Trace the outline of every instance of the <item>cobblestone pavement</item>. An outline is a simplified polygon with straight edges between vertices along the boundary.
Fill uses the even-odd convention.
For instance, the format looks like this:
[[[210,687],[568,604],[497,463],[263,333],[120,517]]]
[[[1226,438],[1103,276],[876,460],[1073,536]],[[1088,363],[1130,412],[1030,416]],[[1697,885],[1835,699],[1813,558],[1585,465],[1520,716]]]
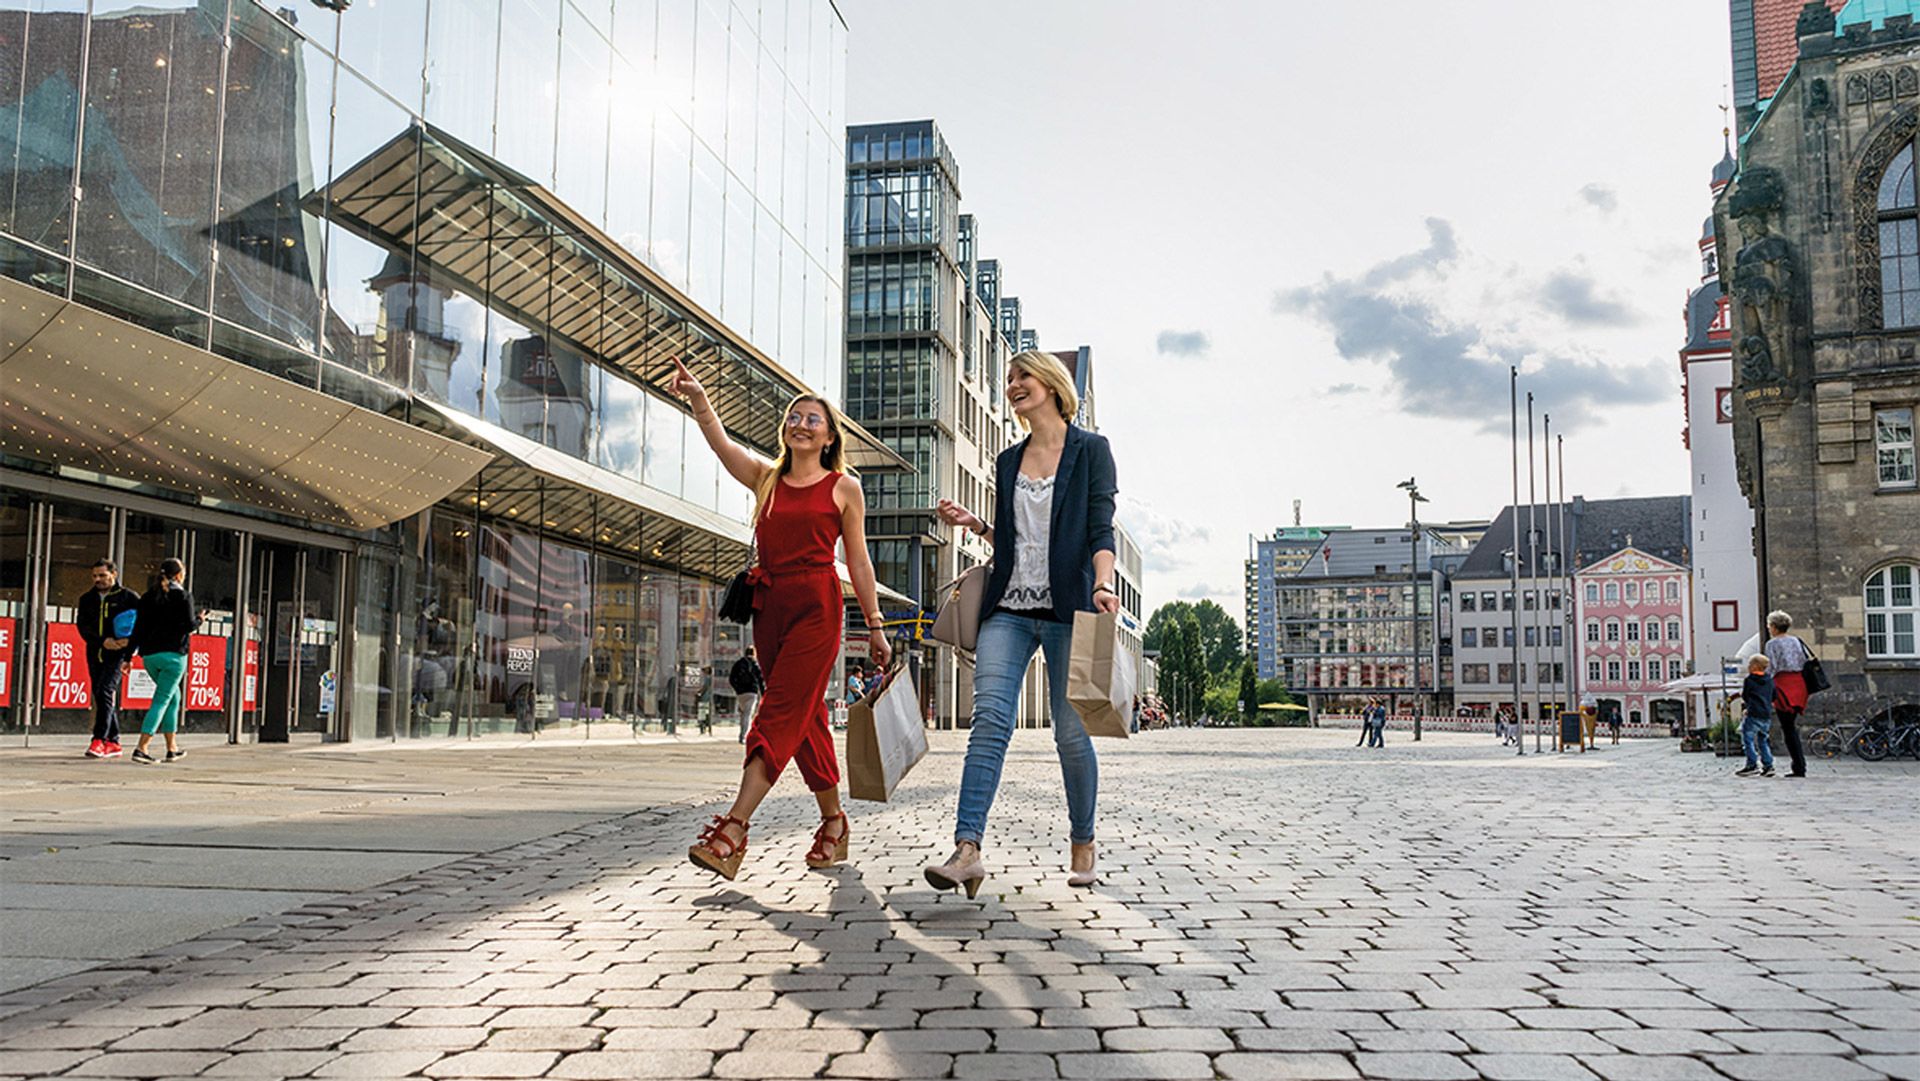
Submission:
[[[0,997],[0,1072],[31,1076],[734,1078],[1428,1078],[1785,1079],[1920,1078],[1920,763],[1820,763],[1808,781],[1733,779],[1731,762],[1649,741],[1583,755],[1513,757],[1487,739],[1452,735],[1354,750],[1349,732],[1156,732],[1124,744],[1102,743],[1102,885],[1084,892],[1063,885],[1065,811],[1046,733],[1020,734],[989,834],[990,881],[976,902],[927,888],[918,867],[945,855],[962,744],[945,736],[889,806],[853,804],[854,866],[809,873],[800,862],[814,823],[810,799],[788,779],[760,814],[740,881],[724,884],[685,864],[684,847],[712,806],[659,809],[592,824],[187,942],[155,955]]]

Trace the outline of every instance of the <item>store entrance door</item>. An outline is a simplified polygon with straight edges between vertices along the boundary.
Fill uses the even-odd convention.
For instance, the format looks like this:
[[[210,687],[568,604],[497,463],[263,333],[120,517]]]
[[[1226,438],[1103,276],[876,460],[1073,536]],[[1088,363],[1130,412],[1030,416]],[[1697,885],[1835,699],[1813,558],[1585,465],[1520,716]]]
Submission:
[[[250,636],[258,636],[258,690],[243,718],[243,727],[251,729],[260,742],[288,742],[297,737],[316,739],[339,734],[334,727],[342,697],[339,692],[339,620],[342,553],[259,538],[253,553]]]

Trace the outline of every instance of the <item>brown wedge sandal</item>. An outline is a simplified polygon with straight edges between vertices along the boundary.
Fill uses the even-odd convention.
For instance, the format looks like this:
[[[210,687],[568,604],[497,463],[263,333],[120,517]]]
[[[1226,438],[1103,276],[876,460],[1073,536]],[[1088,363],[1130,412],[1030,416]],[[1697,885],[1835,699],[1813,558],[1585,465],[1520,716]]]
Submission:
[[[805,861],[809,867],[819,869],[833,866],[848,859],[850,828],[845,812],[839,812],[833,816],[825,818],[814,836],[812,848],[806,854]],[[838,837],[830,835],[828,830],[837,820],[840,830]]]
[[[695,865],[711,871],[730,881],[734,879],[747,847],[748,822],[728,815],[715,815],[710,824],[703,829],[696,844],[688,849],[689,860]],[[740,839],[737,843],[724,831],[728,824],[739,826]]]

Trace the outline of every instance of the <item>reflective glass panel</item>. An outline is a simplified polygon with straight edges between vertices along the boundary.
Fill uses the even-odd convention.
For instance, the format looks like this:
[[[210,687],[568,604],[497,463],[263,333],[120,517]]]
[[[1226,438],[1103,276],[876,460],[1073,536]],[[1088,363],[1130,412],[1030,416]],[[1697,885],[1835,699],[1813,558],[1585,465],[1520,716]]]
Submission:
[[[429,47],[427,55],[426,119],[467,143],[489,153],[493,151],[494,105],[499,46],[500,0],[436,0],[429,6]]]
[[[553,179],[559,52],[559,0],[503,0],[501,32],[504,52],[513,57],[501,65],[511,76],[499,97],[496,121],[496,155],[512,168],[547,186]]]
[[[559,124],[555,173],[555,192],[571,207],[595,223],[606,222],[607,179],[612,56],[609,44],[574,5],[568,4],[563,17],[559,96]]]
[[[339,55],[343,61],[410,111],[418,112],[422,107],[425,55],[427,6],[415,0],[358,0],[340,14]]]
[[[0,230],[60,252],[67,249],[80,95],[78,80],[86,3],[82,0],[11,0],[0,14],[0,73],[6,73],[0,89]]]

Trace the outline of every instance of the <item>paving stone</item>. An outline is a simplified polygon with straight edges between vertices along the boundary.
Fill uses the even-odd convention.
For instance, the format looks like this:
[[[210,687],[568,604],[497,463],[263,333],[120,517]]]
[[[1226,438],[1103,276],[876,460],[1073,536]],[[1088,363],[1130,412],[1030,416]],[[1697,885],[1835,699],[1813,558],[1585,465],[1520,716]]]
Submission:
[[[1825,1032],[1728,1032],[1721,1039],[1740,1051],[1763,1054],[1851,1055],[1853,1049],[1851,1045]],[[1732,1050],[1724,1047],[1699,1049],[1722,1051]]]
[[[363,1030],[340,1044],[340,1050],[347,1051],[435,1050],[446,1052],[463,1051],[476,1047],[488,1037],[489,1031],[482,1028],[396,1028]]]
[[[435,1062],[423,1071],[428,1077],[465,1078],[515,1078],[538,1077],[561,1058],[559,1052],[539,1051],[476,1050],[448,1056]]]
[[[1466,1058],[1480,1076],[1488,1081],[1595,1081],[1596,1075],[1571,1056],[1547,1054],[1496,1054],[1471,1054]]]
[[[1579,1063],[1608,1081],[1726,1081],[1726,1076],[1698,1059],[1670,1055],[1638,1056],[1625,1054],[1579,1055]],[[1822,1081],[1808,1076],[1799,1081]]]
[[[954,1057],[944,1054],[919,1053],[915,1054],[859,1053],[837,1055],[828,1064],[825,1077],[897,1079],[945,1078],[952,1067]]]
[[[1701,1032],[1682,1029],[1616,1029],[1600,1031],[1601,1038],[1620,1049],[1634,1054],[1649,1055],[1717,1053],[1732,1053],[1740,1049],[1727,1041],[1743,1034],[1727,1033],[1723,1038]]]
[[[273,1077],[290,1078],[305,1076],[341,1055],[337,1052],[324,1050],[297,1051],[299,1050],[237,1053],[208,1068],[199,1076],[244,1078],[253,1081]]]
[[[1101,1035],[1105,1046],[1112,1051],[1196,1051],[1206,1053],[1234,1050],[1234,1043],[1223,1030],[1214,1028],[1120,1028],[1107,1030]]]
[[[495,1030],[481,1046],[481,1050],[545,1050],[568,1052],[596,1049],[601,1046],[605,1033],[597,1028],[511,1028]]]
[[[998,1052],[991,1054],[960,1054],[954,1060],[953,1077],[975,1081],[1047,1081],[1059,1077],[1054,1058],[1046,1054],[1010,1052]]]
[[[1328,1053],[1298,1052],[1236,1052],[1217,1056],[1213,1063],[1220,1076],[1236,1081],[1340,1081],[1360,1076],[1344,1056]]]
[[[1479,1076],[1476,1070],[1461,1057],[1448,1054],[1416,1052],[1408,1053],[1363,1053],[1354,1054],[1354,1063],[1363,1077],[1386,1079],[1393,1081],[1475,1081]]]
[[[547,1077],[585,1081],[628,1081],[632,1079],[672,1078],[695,1078],[705,1076],[713,1065],[713,1055],[696,1051],[642,1051],[621,1050],[585,1052],[566,1055],[547,1073]]]
[[[1785,1054],[1752,1054],[1748,1055],[1704,1055],[1705,1062],[1737,1081],[1807,1081],[1812,1078],[1821,1081],[1877,1081],[1884,1075],[1853,1060],[1836,1056]]]
[[[1869,1069],[1876,1070],[1898,1081],[1920,1081],[1920,1055],[1887,1055],[1869,1054],[1860,1056],[1858,1060],[1859,1064]]]
[[[1136,1079],[1172,1079],[1213,1078],[1215,1074],[1207,1056],[1196,1053],[1168,1051],[1164,1052],[1111,1052],[1095,1054],[1066,1053],[1056,1056],[1055,1062],[1061,1077],[1067,1079],[1084,1078],[1105,1081],[1132,1081]]]
[[[390,1079],[416,1074],[443,1056],[443,1052],[435,1050],[415,1050],[411,1051],[385,1051],[343,1054],[327,1062],[314,1071],[314,1076],[365,1079]]]
[[[799,1078],[814,1077],[823,1070],[830,1057],[824,1053],[786,1051],[772,1052],[758,1052],[738,1051],[721,1056],[713,1065],[713,1075],[718,1078]]]
[[[137,1051],[104,1054],[88,1058],[66,1071],[64,1076],[115,1077],[139,1078],[180,1076],[197,1074],[228,1057],[224,1053],[205,1051]],[[18,1068],[10,1060],[8,1068]]]

